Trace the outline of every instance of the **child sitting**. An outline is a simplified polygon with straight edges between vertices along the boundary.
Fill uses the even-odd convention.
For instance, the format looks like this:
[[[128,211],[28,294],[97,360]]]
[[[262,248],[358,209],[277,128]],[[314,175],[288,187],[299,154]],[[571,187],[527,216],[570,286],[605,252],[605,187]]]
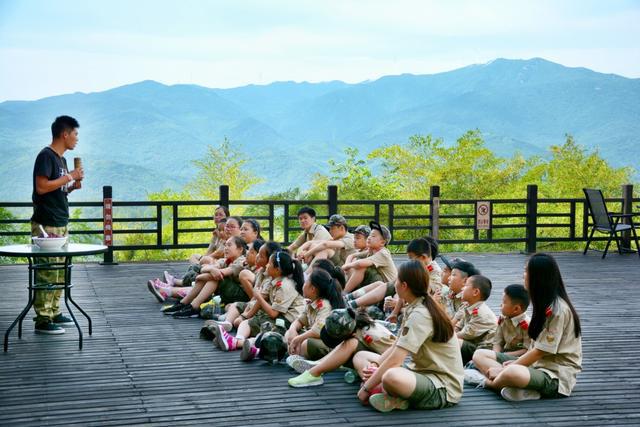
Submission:
[[[177,318],[198,317],[200,312],[200,305],[208,300],[218,289],[224,304],[249,298],[238,283],[238,275],[244,263],[246,247],[244,241],[238,236],[229,238],[225,244],[225,258],[220,260],[216,263],[203,266],[201,274],[197,276],[195,284],[188,295],[172,306],[163,309],[163,314],[170,314]]]
[[[484,276],[480,275],[475,275],[468,277],[462,291],[462,300],[465,304],[461,310],[463,314],[455,327],[456,334],[459,339],[463,365],[471,360],[476,349],[485,348],[491,348],[495,334],[497,325],[497,320],[495,315],[485,302],[490,296],[492,285],[490,280]]]
[[[309,278],[305,282],[303,288],[303,295],[307,300],[305,311],[291,325],[285,335],[285,340],[288,345],[288,351],[290,355],[299,355],[307,359],[316,360],[327,354],[331,349],[320,340],[320,332],[325,322],[326,317],[330,314],[332,309],[345,306],[334,280],[328,272],[322,269],[314,269]],[[302,329],[306,330],[299,334]]]
[[[277,318],[283,320],[287,329],[300,315],[304,309],[304,299],[300,294],[304,283],[302,267],[298,261],[294,259],[286,252],[282,251],[272,254],[266,268],[267,275],[271,277],[272,284],[270,288],[268,298],[264,297],[261,292],[253,292],[259,310],[253,317],[240,323],[236,336],[232,336],[221,326],[214,330],[219,347],[225,351],[231,351],[242,348],[246,339],[259,333],[264,322],[268,322],[275,326]]]
[[[338,369],[340,366],[350,364],[353,355],[359,351],[364,350],[379,354],[383,353],[392,346],[396,338],[389,330],[369,317],[363,309],[356,312],[351,309],[338,309],[331,312],[321,331],[321,338],[325,345],[333,350],[316,363],[311,363],[301,357],[290,356],[286,362],[301,375],[288,379],[288,384],[292,387],[303,387],[314,386],[323,384],[322,374]]]
[[[495,336],[492,350],[482,349],[476,350],[473,356],[473,361],[476,369],[465,370],[465,381],[471,384],[477,385],[484,384],[485,378],[480,372],[486,372],[493,367],[498,367],[508,360],[514,360],[526,352],[530,345],[531,340],[528,335],[529,319],[526,312],[529,304],[529,296],[524,286],[517,284],[511,284],[504,289],[501,307],[501,315],[498,319],[498,325]]]
[[[348,230],[346,219],[341,215],[331,215],[328,223],[331,240],[311,240],[302,245],[298,251],[298,258],[304,261],[307,265],[311,266],[316,260],[323,259],[330,259],[336,266],[343,266],[348,256],[356,252],[354,244],[354,236]]]
[[[391,240],[391,234],[388,228],[376,222],[372,221],[369,223],[371,231],[367,240],[367,251],[356,254],[353,262],[344,264],[342,268],[348,274],[348,278],[344,291],[349,293],[362,286],[375,282],[377,280],[372,280],[372,275],[377,276],[384,284],[395,280],[397,276],[397,270],[391,255],[386,246]]]
[[[452,317],[454,325],[458,322],[463,313],[460,310],[463,302],[462,299],[462,289],[468,277],[480,274],[480,271],[471,263],[460,259],[451,266],[451,273],[449,277],[449,315]]]
[[[314,209],[306,206],[299,210],[297,214],[300,226],[303,232],[301,234],[292,244],[287,247],[288,252],[291,254],[297,254],[298,249],[307,242],[314,240],[330,240],[331,236],[327,230],[321,225],[316,223],[316,213]]]

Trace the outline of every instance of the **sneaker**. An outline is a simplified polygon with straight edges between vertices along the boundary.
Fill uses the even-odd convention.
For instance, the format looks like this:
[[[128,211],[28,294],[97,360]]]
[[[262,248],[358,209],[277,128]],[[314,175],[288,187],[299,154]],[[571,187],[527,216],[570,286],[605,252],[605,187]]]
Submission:
[[[214,341],[215,343],[215,337],[214,330],[217,328],[214,326],[208,326],[206,325],[201,328],[199,335],[200,338],[204,340],[210,341]]]
[[[484,388],[486,380],[486,377],[476,369],[464,369],[464,381],[466,384],[478,386],[476,387],[480,388]]]
[[[369,404],[373,407],[380,412],[389,412],[395,409],[404,410],[408,409],[410,403],[406,400],[398,397],[391,396],[385,393],[377,393],[379,394],[370,395],[369,400]]]
[[[66,316],[61,313],[59,313],[51,319],[51,323],[61,326],[75,326],[75,324],[72,318]]]
[[[237,340],[226,331],[222,326],[218,326],[216,332],[215,332],[218,344],[221,350],[226,351],[231,351],[236,350],[237,344]]]
[[[540,392],[533,390],[511,387],[503,387],[500,393],[502,397],[506,400],[514,402],[524,401],[529,400],[537,400],[541,398]]]
[[[301,374],[315,366],[318,362],[307,360],[303,357],[299,355],[291,355],[286,358],[287,365],[294,369],[297,373]]]
[[[187,306],[186,305],[179,302],[176,303],[172,305],[163,307],[161,310],[163,314],[170,315],[183,309]]]
[[[164,271],[163,273],[165,280],[166,283],[170,286],[174,286],[175,284],[175,277],[168,272],[169,271]]]
[[[187,305],[182,309],[173,313],[172,316],[176,318],[195,318],[199,317],[201,311],[197,308],[195,308],[189,304],[190,305]]]
[[[288,382],[289,386],[296,388],[316,386],[322,385],[324,382],[322,376],[313,376],[309,371],[305,371],[297,376],[289,379]]]
[[[229,332],[233,329],[233,325],[230,322],[226,321],[215,320],[211,320],[211,323],[216,326],[221,326],[228,332]]]
[[[56,335],[65,333],[65,329],[60,326],[60,325],[47,321],[48,322],[36,323],[35,328],[35,334],[41,334]]]
[[[258,356],[260,350],[254,345],[254,341],[250,339],[246,339],[243,344],[242,353],[241,351],[240,358],[243,361],[250,361],[254,359]]]
[[[162,303],[166,300],[168,296],[166,290],[159,286],[153,281],[149,280],[147,285],[148,289],[158,301],[158,302]]]

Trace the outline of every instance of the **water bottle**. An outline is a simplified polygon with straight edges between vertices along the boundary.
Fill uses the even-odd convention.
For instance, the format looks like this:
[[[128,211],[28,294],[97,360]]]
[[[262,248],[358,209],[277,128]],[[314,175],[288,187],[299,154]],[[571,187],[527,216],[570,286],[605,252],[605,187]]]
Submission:
[[[214,304],[214,308],[213,312],[214,316],[218,316],[222,314],[223,312],[221,302],[221,298],[218,294],[212,298]],[[214,317],[215,320],[218,317]]]
[[[345,382],[351,384],[355,382],[355,381],[359,379],[359,377],[356,371],[352,369],[348,369],[344,374],[344,378]]]
[[[391,332],[395,334],[398,328],[398,324],[397,323],[393,323],[386,321],[380,320],[376,320],[376,322],[380,324],[386,328]]]

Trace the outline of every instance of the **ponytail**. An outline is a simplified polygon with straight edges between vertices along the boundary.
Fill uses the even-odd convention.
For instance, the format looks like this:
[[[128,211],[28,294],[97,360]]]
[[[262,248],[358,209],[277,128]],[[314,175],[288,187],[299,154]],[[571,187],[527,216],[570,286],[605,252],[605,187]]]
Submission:
[[[343,298],[338,290],[338,286],[335,279],[333,279],[329,273],[322,269],[314,269],[309,279],[312,286],[318,289],[320,298],[329,300],[332,309],[340,308],[344,308],[345,304]]]
[[[346,283],[346,279],[343,270],[339,267],[334,264],[331,260],[327,259],[321,259],[315,262],[314,267],[322,269],[328,272],[331,276],[336,281],[335,285],[336,285],[337,292],[341,294],[344,287]]]
[[[274,266],[280,270],[283,276],[291,278],[296,284],[296,289],[300,295],[302,293],[302,289],[304,282],[304,276],[301,264],[298,260],[294,259],[286,251],[279,251],[272,255],[274,258]]]

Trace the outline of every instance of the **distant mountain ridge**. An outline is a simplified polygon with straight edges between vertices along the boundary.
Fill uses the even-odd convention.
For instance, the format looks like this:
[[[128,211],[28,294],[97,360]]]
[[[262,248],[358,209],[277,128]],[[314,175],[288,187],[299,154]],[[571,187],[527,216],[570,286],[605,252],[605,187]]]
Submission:
[[[147,193],[168,188],[179,190],[195,173],[190,161],[203,155],[207,144],[215,145],[225,137],[242,147],[251,159],[250,166],[267,181],[257,191],[263,194],[298,186],[305,187],[315,172],[326,171],[328,158],[341,158],[344,147],[356,147],[365,153],[384,144],[403,143],[413,134],[431,134],[451,143],[469,129],[480,128],[490,148],[503,156],[519,151],[526,155],[544,154],[549,145],[563,143],[565,133],[571,133],[581,145],[598,148],[602,155],[616,165],[635,165],[640,157],[640,80],[599,73],[583,68],[569,68],[540,58],[526,60],[500,59],[447,72],[428,75],[403,74],[355,84],[336,81],[321,83],[278,82],[267,85],[252,85],[230,89],[214,89],[193,85],[165,85],[152,81],[145,81],[95,93],[77,93],[29,101],[7,101],[0,104],[0,154],[4,160],[0,169],[7,182],[0,192],[1,201],[26,201],[30,199],[33,161],[38,151],[50,141],[49,125],[58,114],[70,114],[81,123],[79,146],[67,157],[82,156],[88,173],[84,188],[74,199],[97,200],[103,185],[113,185],[116,199],[144,199]]]

